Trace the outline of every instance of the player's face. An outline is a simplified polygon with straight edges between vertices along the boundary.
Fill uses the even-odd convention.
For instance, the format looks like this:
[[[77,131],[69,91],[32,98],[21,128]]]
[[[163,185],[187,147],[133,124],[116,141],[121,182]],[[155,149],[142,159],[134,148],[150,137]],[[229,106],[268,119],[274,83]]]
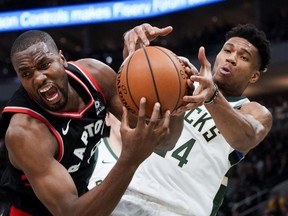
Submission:
[[[17,74],[23,86],[31,97],[38,103],[45,108],[54,111],[58,111],[64,108],[67,103],[68,93],[68,80],[66,72],[64,67],[67,63],[64,57],[61,52],[57,53],[50,51],[46,44],[42,42],[30,46],[28,49],[14,54],[12,58],[12,63]]]
[[[241,95],[248,85],[257,81],[260,75],[259,67],[260,63],[260,59],[259,54],[257,48],[244,38],[237,37],[233,37],[226,42],[217,56],[213,67],[214,79],[218,84],[221,89],[225,95]]]

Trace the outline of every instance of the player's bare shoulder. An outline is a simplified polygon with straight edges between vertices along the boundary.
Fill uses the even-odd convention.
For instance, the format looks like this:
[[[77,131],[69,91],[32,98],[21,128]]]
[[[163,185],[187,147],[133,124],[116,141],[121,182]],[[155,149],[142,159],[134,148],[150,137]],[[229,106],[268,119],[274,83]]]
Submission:
[[[241,110],[242,112],[247,113],[255,112],[265,114],[263,115],[267,115],[271,114],[269,110],[264,106],[257,102],[253,101],[250,102],[242,105]]]
[[[43,158],[43,155],[50,155],[52,158],[58,150],[57,140],[52,134],[49,129],[44,123],[37,119],[33,117],[26,114],[19,113],[13,115],[10,122],[5,138],[7,148],[10,149],[10,160],[12,164],[16,167],[20,169],[26,164],[28,163],[27,158],[30,158],[29,162],[32,161],[32,156],[35,160],[38,156]],[[32,151],[30,150],[35,149]],[[18,141],[21,140],[21,142]]]
[[[249,114],[253,116],[254,116],[254,118],[262,123],[265,127],[268,132],[272,126],[272,115],[269,109],[257,102],[252,101],[248,103],[243,105],[241,108],[241,112],[245,114]]]
[[[114,73],[115,75],[115,72],[111,67],[100,61],[96,59],[90,58],[85,58],[75,61],[79,64],[84,67],[87,71],[93,75],[97,75],[99,73]]]
[[[100,61],[95,59],[89,58],[85,58],[77,61],[77,63],[81,65],[89,73],[90,73],[97,84],[100,88],[104,95],[106,99],[106,101],[110,101],[116,94],[116,87],[114,88],[116,80],[116,73],[111,67]]]

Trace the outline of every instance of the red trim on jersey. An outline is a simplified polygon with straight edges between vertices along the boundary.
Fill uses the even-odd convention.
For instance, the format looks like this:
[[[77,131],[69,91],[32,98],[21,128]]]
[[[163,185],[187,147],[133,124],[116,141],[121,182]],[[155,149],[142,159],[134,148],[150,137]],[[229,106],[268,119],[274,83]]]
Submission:
[[[27,179],[26,175],[21,175],[21,179],[22,181],[27,180]],[[32,186],[28,183],[25,183],[25,186]]]
[[[51,130],[58,141],[59,147],[59,153],[57,159],[59,161],[62,159],[64,151],[64,146],[63,141],[61,136],[55,128],[51,125],[47,119],[40,114],[30,109],[22,107],[11,106],[11,107],[8,106],[3,109],[3,113],[7,113],[9,112],[16,113],[20,113],[27,114],[36,118],[48,126],[49,129]]]
[[[44,110],[54,116],[63,117],[78,118],[82,118],[85,112],[89,109],[94,105],[95,101],[87,86],[75,75],[71,72],[67,70],[66,69],[66,73],[79,83],[86,91],[89,95],[90,97],[90,99],[89,103],[85,104],[85,106],[80,110],[76,112],[54,112],[47,109]]]
[[[100,93],[102,96],[106,104],[106,99],[99,85],[92,75],[81,65],[79,63],[72,61],[70,62],[68,62],[72,64],[80,70],[80,71],[84,73],[84,74],[87,78],[92,84],[99,93],[100,91]]]
[[[16,207],[12,205],[10,209],[10,213],[9,216],[32,216],[32,215],[21,210],[16,208]]]

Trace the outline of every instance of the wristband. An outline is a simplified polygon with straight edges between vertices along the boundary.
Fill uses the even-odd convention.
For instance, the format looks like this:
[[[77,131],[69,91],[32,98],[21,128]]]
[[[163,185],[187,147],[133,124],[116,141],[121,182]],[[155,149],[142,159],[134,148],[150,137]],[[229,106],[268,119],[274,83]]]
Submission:
[[[212,96],[209,100],[204,102],[204,104],[210,104],[214,102],[219,92],[219,91],[218,87],[216,83],[214,83],[215,89],[215,90]]]

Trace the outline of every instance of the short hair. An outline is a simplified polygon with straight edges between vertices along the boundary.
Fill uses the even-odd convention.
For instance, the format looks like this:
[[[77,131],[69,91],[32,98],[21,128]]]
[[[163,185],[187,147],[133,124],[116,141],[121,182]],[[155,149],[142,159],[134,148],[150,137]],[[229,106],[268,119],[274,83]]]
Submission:
[[[10,57],[12,58],[12,56],[16,53],[24,50],[35,44],[40,43],[38,42],[43,42],[48,46],[50,51],[57,53],[58,52],[58,48],[55,42],[51,36],[46,32],[38,30],[30,30],[23,33],[19,36],[17,37],[12,46],[10,53]]]
[[[268,39],[266,38],[266,34],[262,31],[258,29],[252,24],[238,24],[238,25],[234,27],[229,31],[226,33],[225,37],[226,41],[233,37],[239,37],[243,38],[247,40],[257,48],[260,56],[260,66],[259,70],[264,72],[266,71],[270,61],[271,56],[270,43]]]

